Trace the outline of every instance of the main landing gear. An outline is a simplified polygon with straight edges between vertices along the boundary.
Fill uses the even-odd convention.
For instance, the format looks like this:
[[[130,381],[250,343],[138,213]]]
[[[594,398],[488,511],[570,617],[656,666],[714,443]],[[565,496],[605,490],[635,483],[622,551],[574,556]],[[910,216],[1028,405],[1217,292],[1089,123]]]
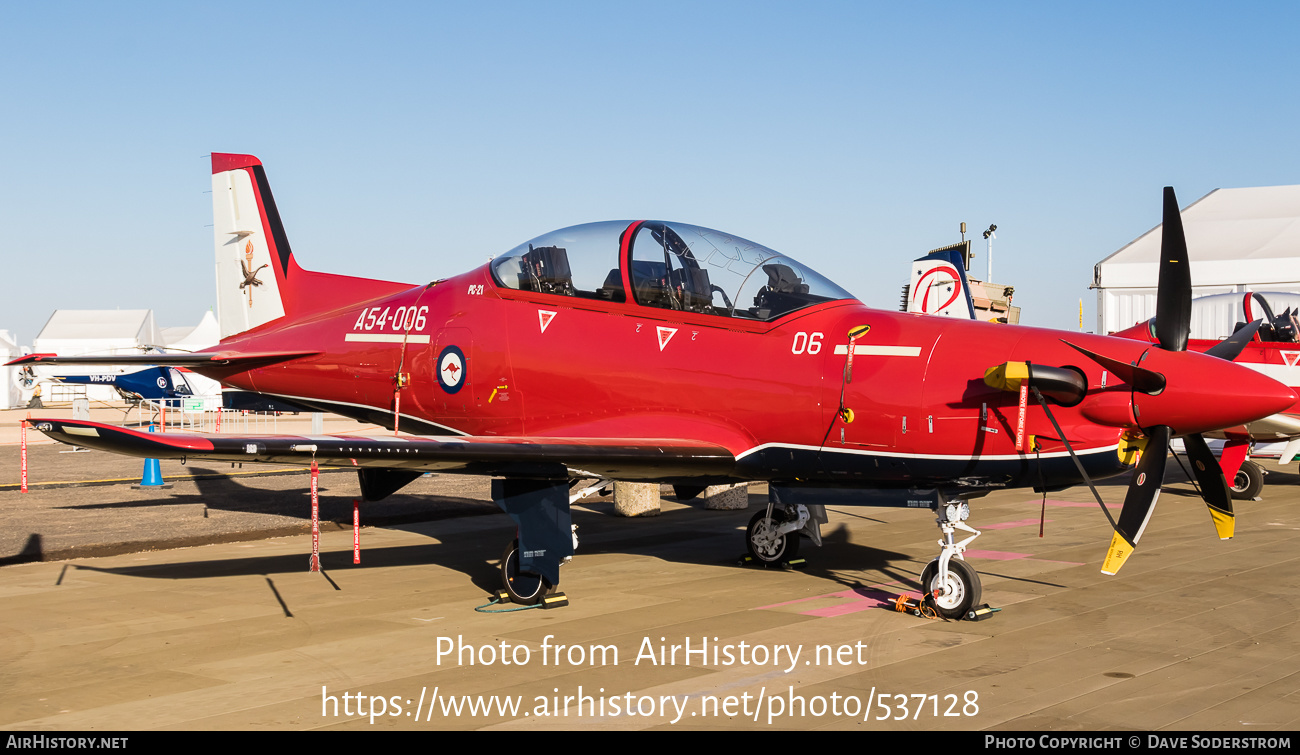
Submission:
[[[963,522],[969,517],[969,504],[962,502],[940,504],[937,522],[943,535],[940,556],[926,566],[921,575],[921,586],[923,591],[931,596],[937,612],[946,619],[960,619],[966,617],[972,609],[980,603],[982,588],[978,573],[961,558],[967,546],[981,533]],[[959,529],[973,534],[959,542],[955,542],[955,532]]]
[[[1230,485],[1232,499],[1241,500],[1252,500],[1258,497],[1262,491],[1264,483],[1264,470],[1257,464],[1249,460],[1244,460]]]
[[[515,604],[529,606],[541,604],[543,608],[559,607],[568,604],[564,593],[558,591],[556,586],[543,576],[523,570],[520,565],[519,539],[517,538],[507,545],[502,555],[499,568],[502,580],[502,586],[510,601]],[[576,550],[578,544],[577,525],[571,525],[573,548]],[[567,563],[572,559],[566,558],[562,564]]]
[[[809,521],[810,514],[806,506],[801,505],[778,507],[770,502],[766,509],[758,512],[751,518],[746,531],[746,546],[751,559],[765,566],[775,564],[787,565],[796,560],[801,540],[799,533]]]
[[[500,569],[503,586],[511,602],[521,605],[535,605],[549,592],[554,590],[554,586],[542,576],[522,571],[519,567],[519,542],[516,537],[506,548],[501,558]]]

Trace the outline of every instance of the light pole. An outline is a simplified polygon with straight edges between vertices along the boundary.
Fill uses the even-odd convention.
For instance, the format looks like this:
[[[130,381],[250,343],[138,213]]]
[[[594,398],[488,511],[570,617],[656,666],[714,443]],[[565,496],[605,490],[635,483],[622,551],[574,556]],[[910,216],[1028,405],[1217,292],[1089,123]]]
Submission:
[[[987,242],[987,276],[986,281],[993,281],[993,266],[992,243],[994,238],[996,238],[995,232],[998,227],[992,223],[987,230],[983,232],[983,237]]]

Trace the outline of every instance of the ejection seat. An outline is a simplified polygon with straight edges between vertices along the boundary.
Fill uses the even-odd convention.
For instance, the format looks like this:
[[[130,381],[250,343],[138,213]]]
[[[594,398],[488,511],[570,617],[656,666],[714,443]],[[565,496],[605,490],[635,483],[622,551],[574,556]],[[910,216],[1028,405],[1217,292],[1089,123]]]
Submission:
[[[557,246],[533,247],[530,243],[529,250],[520,259],[519,289],[522,290],[573,296],[575,292],[566,249]]]
[[[807,304],[809,287],[790,266],[778,263],[762,265],[762,268],[768,277],[767,285],[759,289],[754,299],[756,315],[764,320],[774,313],[779,314],[796,309]]]

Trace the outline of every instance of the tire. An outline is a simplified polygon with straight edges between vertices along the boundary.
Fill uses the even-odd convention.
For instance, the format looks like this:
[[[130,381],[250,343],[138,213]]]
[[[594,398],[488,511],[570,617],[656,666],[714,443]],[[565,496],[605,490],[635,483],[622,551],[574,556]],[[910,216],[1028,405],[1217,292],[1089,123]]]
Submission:
[[[791,561],[796,558],[799,550],[800,538],[796,531],[774,537],[771,533],[785,521],[783,512],[774,509],[772,517],[768,517],[766,507],[753,516],[748,525],[746,535],[746,543],[749,555],[764,565]]]
[[[509,544],[502,555],[500,567],[503,587],[509,595],[512,602],[522,605],[533,605],[539,603],[552,587],[544,577],[520,570],[519,566],[518,539]]]
[[[1264,483],[1262,467],[1252,461],[1246,460],[1241,465],[1230,486],[1232,498],[1239,500],[1252,500],[1259,496],[1262,491]]]
[[[947,619],[963,619],[972,608],[980,603],[982,586],[977,572],[964,561],[954,558],[949,561],[947,589],[945,595],[933,597],[933,602],[939,614]],[[922,590],[927,593],[931,593],[940,586],[939,579],[939,565],[937,559],[928,564],[923,571],[921,577]]]

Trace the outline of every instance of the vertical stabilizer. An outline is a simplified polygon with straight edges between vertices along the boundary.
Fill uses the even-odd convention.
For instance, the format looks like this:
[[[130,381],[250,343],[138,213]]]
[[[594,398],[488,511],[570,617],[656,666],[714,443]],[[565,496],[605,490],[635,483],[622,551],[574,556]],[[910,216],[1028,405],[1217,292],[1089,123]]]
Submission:
[[[954,247],[936,250],[913,262],[906,308],[906,312],[975,319],[975,311],[965,271],[963,254]]]
[[[251,329],[286,315],[285,296],[291,271],[296,268],[260,160],[250,155],[212,153],[212,178],[217,291],[217,314],[222,338]]]

